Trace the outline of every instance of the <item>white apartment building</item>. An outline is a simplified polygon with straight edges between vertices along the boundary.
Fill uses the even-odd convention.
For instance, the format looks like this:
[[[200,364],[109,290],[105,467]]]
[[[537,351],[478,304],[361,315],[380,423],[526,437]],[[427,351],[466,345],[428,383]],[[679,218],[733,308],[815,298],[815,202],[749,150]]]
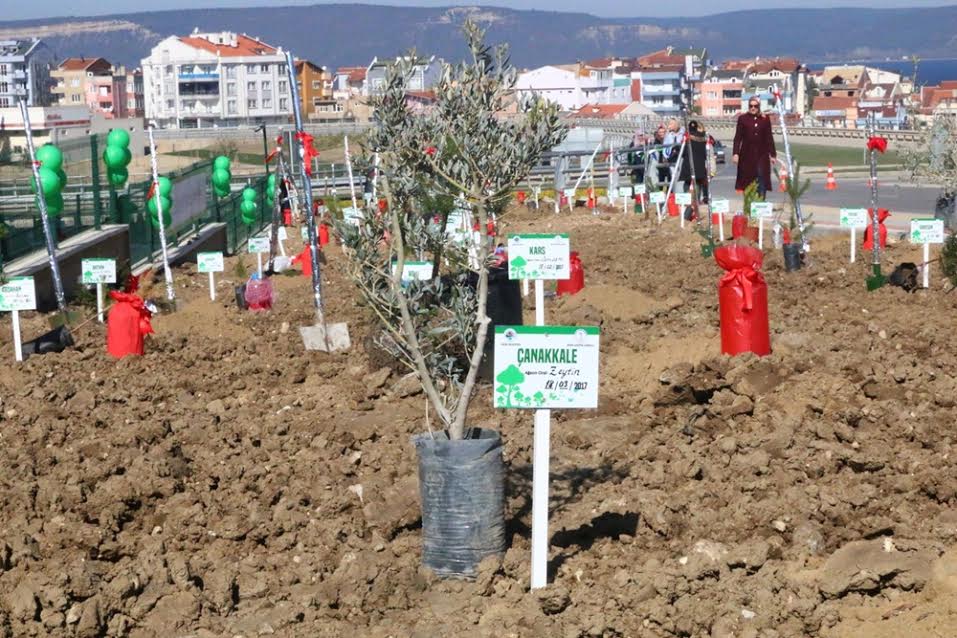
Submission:
[[[186,37],[171,36],[163,40],[152,49],[150,56],[141,60],[146,117],[164,128],[202,128],[287,123],[292,113],[292,94],[289,84],[284,54],[281,49],[273,47],[247,35],[228,32],[212,33],[194,33]]]
[[[630,78],[627,74],[611,67],[604,68],[592,67],[580,63],[565,65],[549,65],[530,70],[519,74],[516,82],[515,91],[519,98],[534,95],[558,105],[564,111],[575,111],[587,104],[629,104],[632,100],[631,95]]]
[[[0,108],[17,106],[21,100],[25,100],[28,106],[49,106],[54,102],[51,90],[54,83],[49,73],[55,65],[54,54],[39,38],[29,40],[0,40]]]

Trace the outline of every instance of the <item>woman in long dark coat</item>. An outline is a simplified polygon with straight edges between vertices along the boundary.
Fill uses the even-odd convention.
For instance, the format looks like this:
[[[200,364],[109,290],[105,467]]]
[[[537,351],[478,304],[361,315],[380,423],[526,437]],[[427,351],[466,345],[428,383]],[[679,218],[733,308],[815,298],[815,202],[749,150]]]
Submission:
[[[679,178],[684,182],[684,192],[689,192],[692,179],[691,165],[693,161],[694,175],[696,182],[696,191],[703,204],[709,201],[707,154],[708,137],[703,127],[697,120],[691,120],[688,125],[688,136],[684,151],[684,157],[681,165]]]
[[[771,188],[771,158],[777,158],[770,119],[765,115],[760,113],[760,102],[755,96],[748,100],[748,112],[739,116],[733,143],[733,160],[737,165],[736,191],[744,191],[753,181],[758,180],[758,189],[762,196]]]

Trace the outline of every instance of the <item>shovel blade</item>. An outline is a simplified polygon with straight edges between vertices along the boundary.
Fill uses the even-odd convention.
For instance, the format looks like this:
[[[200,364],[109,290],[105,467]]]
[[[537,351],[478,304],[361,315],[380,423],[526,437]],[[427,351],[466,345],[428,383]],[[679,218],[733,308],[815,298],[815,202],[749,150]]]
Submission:
[[[884,286],[887,282],[887,277],[882,274],[881,271],[880,265],[873,265],[873,275],[866,280],[866,286],[868,291],[874,291]]]
[[[351,344],[347,323],[330,323],[325,325],[301,326],[299,330],[306,350],[317,350],[325,352],[333,352],[350,348]]]

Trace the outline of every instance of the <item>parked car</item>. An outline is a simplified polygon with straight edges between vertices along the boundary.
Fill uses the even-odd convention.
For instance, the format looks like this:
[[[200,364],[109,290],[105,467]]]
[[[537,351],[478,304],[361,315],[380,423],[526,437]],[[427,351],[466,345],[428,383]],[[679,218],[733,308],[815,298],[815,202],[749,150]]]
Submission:
[[[726,163],[726,150],[722,142],[716,139],[713,146],[714,150],[716,163],[721,164]]]

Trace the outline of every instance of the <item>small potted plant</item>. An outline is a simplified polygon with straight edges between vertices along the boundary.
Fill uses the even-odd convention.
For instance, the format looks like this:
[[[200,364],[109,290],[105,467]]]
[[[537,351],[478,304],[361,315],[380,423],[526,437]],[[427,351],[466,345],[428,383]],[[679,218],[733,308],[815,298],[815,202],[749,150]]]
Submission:
[[[805,234],[809,233],[813,225],[811,221],[811,215],[804,215],[805,223],[802,229],[797,221],[797,210],[800,200],[810,187],[810,180],[806,179],[802,182],[800,176],[800,166],[795,162],[792,178],[787,180],[786,193],[789,205],[789,218],[788,223],[789,235],[784,242],[782,248],[786,272],[790,272],[802,268],[802,258],[801,253]]]
[[[368,205],[357,223],[340,222],[336,227],[347,250],[350,275],[383,329],[380,344],[417,376],[427,400],[422,433],[412,438],[418,455],[423,528],[423,563],[441,576],[472,576],[482,558],[504,553],[504,468],[500,436],[491,424],[478,424],[468,418],[489,334],[489,272],[502,257],[496,254],[489,231],[489,216],[510,200],[513,189],[525,179],[544,154],[565,139],[557,107],[536,97],[521,100],[517,115],[504,115],[518,76],[504,46],[490,47],[484,44],[484,32],[469,20],[463,26],[469,52],[466,62],[445,66],[435,91],[436,103],[430,111],[414,113],[407,103],[408,83],[418,58],[413,53],[390,66],[380,94],[371,100],[376,124],[366,143],[379,154],[379,189],[388,203],[384,208]],[[432,276],[409,280],[405,265],[413,258],[433,261]]]

